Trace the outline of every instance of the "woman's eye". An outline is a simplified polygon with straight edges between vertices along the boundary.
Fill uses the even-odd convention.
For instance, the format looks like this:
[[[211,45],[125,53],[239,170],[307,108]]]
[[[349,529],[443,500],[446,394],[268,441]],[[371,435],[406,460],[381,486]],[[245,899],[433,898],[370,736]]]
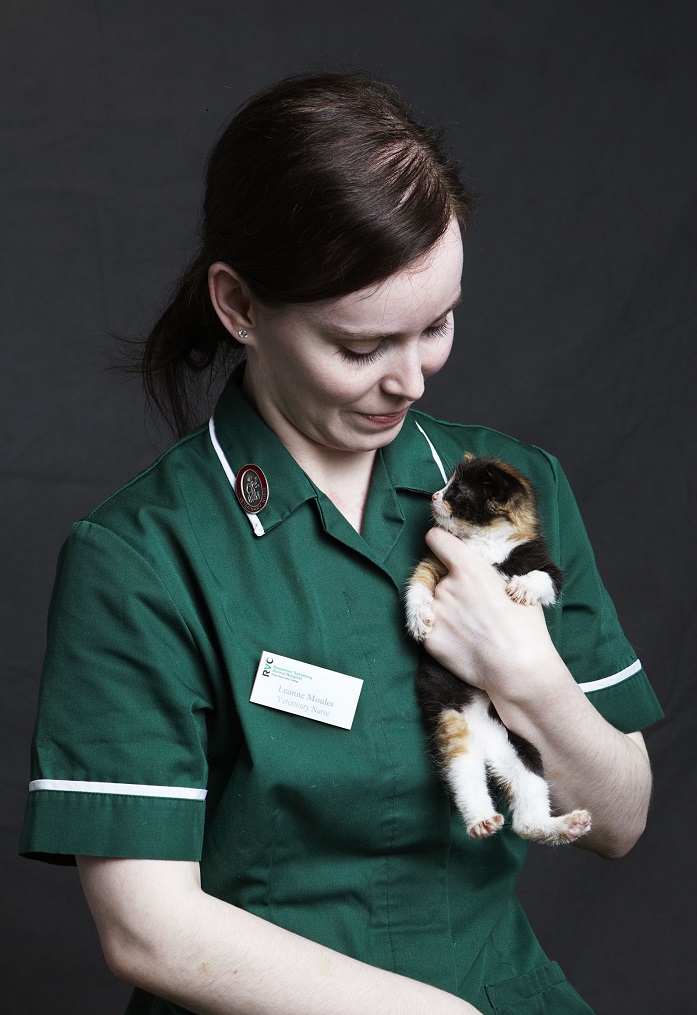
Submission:
[[[389,342],[386,340],[382,340],[379,345],[369,352],[362,353],[343,346],[339,347],[338,351],[342,359],[355,364],[366,365],[376,362],[384,353]],[[429,337],[441,337],[446,335],[450,330],[452,326],[452,315],[449,315],[441,324],[433,325],[425,329],[423,334]]]
[[[427,328],[425,333],[430,336],[437,337],[441,337],[448,333],[452,324],[452,317],[450,314],[440,325],[432,325],[431,327]]]
[[[340,347],[339,352],[342,358],[347,361],[358,364],[369,364],[378,360],[383,353],[383,346],[379,345],[372,351],[364,353],[359,353],[345,347]]]

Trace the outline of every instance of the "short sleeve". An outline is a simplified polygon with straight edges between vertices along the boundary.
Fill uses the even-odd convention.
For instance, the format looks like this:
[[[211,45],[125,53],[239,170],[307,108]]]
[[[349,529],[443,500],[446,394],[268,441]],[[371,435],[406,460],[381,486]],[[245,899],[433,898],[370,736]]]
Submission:
[[[573,675],[592,703],[608,722],[625,733],[641,730],[661,718],[663,713],[640,662],[622,630],[615,609],[599,575],[591,546],[576,503],[566,477],[556,461],[552,460],[557,480],[557,532],[559,561],[564,577],[561,599],[553,627],[553,633],[557,647]]]
[[[210,704],[201,660],[191,633],[154,567],[116,533],[88,521],[81,521],[74,528],[61,553],[49,615],[48,638],[32,752],[32,778],[20,846],[22,854],[56,862],[72,862],[75,854],[119,857],[200,860],[203,832],[207,774],[206,751],[206,717]]]

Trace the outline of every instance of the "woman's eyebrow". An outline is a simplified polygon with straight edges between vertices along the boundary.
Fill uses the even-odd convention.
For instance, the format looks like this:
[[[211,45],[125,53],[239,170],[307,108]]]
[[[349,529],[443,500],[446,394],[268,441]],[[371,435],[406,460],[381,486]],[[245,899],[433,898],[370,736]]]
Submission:
[[[327,331],[338,337],[348,338],[354,341],[374,341],[380,339],[400,338],[405,333],[401,332],[355,331],[344,328],[338,325],[328,324],[325,327]],[[456,298],[451,304],[435,317],[432,323],[428,327],[432,327],[440,320],[445,317],[459,305],[462,299],[462,289],[460,289]]]

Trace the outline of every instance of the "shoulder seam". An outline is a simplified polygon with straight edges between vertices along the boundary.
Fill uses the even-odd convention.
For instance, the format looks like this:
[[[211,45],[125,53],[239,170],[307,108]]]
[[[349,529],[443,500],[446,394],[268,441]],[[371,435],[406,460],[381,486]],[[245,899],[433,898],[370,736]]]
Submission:
[[[87,517],[72,524],[71,533],[85,526],[97,529],[107,534],[128,549],[143,565],[153,577],[166,594],[176,614],[192,645],[198,651],[196,641],[190,628],[182,614],[168,586],[154,567],[137,548],[112,529]]]
[[[481,424],[472,424],[456,423],[451,421],[441,420],[421,410],[411,409],[413,414],[429,422],[450,430],[474,430],[487,432],[497,437],[502,438],[524,448],[532,450],[538,453],[548,462],[555,477],[559,464],[555,456],[541,447],[485,425]]]
[[[122,485],[89,511],[80,521],[92,521],[92,516],[122,492],[137,484],[148,475],[166,458],[182,446],[198,436],[208,428],[206,423],[163,451],[153,462]],[[96,522],[94,524],[101,525]]]

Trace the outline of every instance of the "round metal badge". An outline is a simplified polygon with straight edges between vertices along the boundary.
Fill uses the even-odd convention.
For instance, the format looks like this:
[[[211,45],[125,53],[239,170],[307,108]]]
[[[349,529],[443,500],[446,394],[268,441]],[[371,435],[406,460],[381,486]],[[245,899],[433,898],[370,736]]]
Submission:
[[[264,473],[256,464],[247,464],[238,471],[235,484],[235,490],[237,498],[242,508],[247,512],[256,514],[263,509],[268,500],[268,483]]]

